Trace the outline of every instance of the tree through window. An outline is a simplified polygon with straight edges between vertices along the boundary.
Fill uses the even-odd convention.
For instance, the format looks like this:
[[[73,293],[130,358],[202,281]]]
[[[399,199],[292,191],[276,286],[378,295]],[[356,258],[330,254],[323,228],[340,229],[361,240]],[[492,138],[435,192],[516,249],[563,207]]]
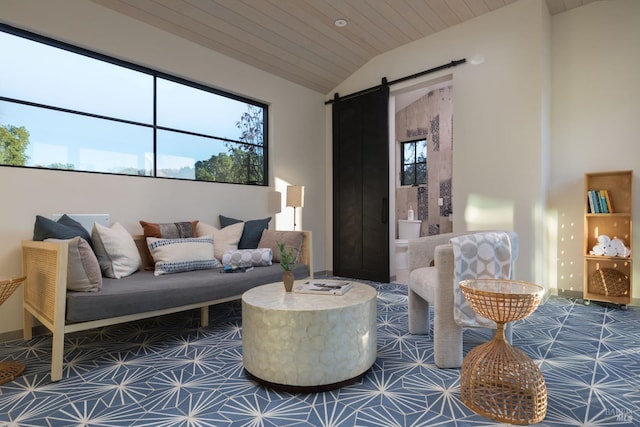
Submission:
[[[257,185],[267,185],[267,135],[268,105],[197,83],[8,26],[0,24],[0,42],[4,56],[13,59],[0,66],[0,165],[29,167]]]

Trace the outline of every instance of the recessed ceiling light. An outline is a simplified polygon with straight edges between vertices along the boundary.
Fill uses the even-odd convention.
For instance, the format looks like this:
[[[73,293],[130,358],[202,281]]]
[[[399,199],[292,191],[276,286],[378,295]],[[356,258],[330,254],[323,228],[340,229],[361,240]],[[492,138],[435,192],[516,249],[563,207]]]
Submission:
[[[334,23],[336,27],[345,27],[347,25],[347,21],[344,19],[338,19],[334,21]]]

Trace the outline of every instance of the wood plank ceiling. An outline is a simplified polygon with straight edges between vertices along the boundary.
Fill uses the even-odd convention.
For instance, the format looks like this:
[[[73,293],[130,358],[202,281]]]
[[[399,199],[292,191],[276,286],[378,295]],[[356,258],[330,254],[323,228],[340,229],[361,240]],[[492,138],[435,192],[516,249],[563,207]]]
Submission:
[[[519,0],[91,0],[100,5],[166,31],[220,53],[313,90],[327,94],[341,82],[375,56]],[[557,14],[598,0],[546,0],[551,15]],[[334,24],[337,19],[347,20],[347,26],[339,27]]]

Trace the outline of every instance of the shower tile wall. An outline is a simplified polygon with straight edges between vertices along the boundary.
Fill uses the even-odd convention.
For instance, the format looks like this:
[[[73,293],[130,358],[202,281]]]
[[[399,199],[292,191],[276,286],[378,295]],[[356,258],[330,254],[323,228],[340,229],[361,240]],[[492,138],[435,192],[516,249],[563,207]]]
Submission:
[[[416,187],[399,187],[400,171],[398,172],[396,194],[396,219],[406,219],[409,206],[413,208],[416,218],[422,220],[421,231],[421,236],[438,234],[452,231],[452,224],[449,216],[452,212],[451,188],[452,176],[452,100],[453,86],[448,86],[432,90],[423,97],[396,113],[396,140],[398,144],[405,141],[410,141],[425,137],[427,141],[427,183]],[[442,199],[442,204],[437,203]]]

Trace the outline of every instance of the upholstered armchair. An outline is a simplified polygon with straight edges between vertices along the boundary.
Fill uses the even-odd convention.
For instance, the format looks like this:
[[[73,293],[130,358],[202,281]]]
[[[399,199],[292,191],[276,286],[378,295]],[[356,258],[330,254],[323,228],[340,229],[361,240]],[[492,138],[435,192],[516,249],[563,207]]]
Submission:
[[[463,357],[463,328],[457,324],[454,318],[454,292],[453,285],[455,264],[453,246],[449,241],[452,237],[473,233],[468,231],[459,233],[448,233],[424,237],[409,241],[408,257],[409,267],[408,314],[409,330],[410,334],[429,334],[429,307],[432,306],[434,311],[433,335],[435,364],[440,368],[461,368]],[[511,328],[509,324],[505,330],[507,340],[511,342]]]

